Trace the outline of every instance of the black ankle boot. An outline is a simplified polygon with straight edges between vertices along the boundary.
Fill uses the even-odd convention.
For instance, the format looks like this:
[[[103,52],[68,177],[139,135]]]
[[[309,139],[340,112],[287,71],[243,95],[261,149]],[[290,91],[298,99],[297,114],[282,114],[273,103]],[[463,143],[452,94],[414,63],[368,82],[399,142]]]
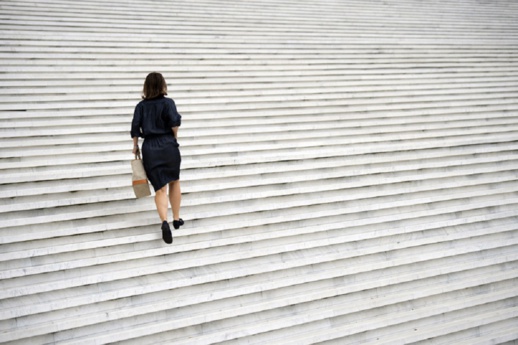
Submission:
[[[162,229],[162,236],[165,243],[170,244],[173,242],[172,231],[171,233],[170,227],[167,221],[163,221],[161,229]]]
[[[180,226],[184,225],[184,221],[180,218],[178,221],[174,220],[173,223],[174,230],[175,229],[179,229],[180,227]]]

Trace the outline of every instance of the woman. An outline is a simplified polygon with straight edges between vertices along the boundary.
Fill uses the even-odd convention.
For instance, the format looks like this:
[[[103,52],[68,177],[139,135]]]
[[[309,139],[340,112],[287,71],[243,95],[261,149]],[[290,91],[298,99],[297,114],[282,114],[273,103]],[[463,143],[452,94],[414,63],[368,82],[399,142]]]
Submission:
[[[142,95],[143,100],[136,105],[132,122],[131,133],[134,145],[133,154],[139,153],[138,139],[143,136],[144,140],[142,147],[143,163],[147,176],[155,191],[155,201],[157,210],[162,222],[162,236],[164,241],[169,244],[173,242],[172,234],[167,220],[168,206],[168,200],[171,204],[173,213],[173,228],[178,229],[184,223],[180,216],[181,191],[179,178],[181,157],[177,140],[178,129],[181,124],[181,116],[177,111],[174,101],[167,97],[167,86],[164,78],[160,73],[152,72],[145,78]]]

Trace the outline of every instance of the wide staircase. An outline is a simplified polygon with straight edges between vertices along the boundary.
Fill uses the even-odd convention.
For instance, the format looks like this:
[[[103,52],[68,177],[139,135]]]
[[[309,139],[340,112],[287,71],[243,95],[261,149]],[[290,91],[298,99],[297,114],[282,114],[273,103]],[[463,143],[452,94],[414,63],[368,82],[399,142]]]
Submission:
[[[518,2],[511,0],[343,0],[181,0],[177,1],[125,0],[1,0],[0,9],[0,342],[12,344],[296,344],[426,344],[441,345],[513,344],[518,337]],[[146,75],[154,70],[163,73],[184,120],[180,132],[184,228],[174,232],[174,245],[164,244],[152,197],[135,200],[131,185],[131,155],[130,122]]]

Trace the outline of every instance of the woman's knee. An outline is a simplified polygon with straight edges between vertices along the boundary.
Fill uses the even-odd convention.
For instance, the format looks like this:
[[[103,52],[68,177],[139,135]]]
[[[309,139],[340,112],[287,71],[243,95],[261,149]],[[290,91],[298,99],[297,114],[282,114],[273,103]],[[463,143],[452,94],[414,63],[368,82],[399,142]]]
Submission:
[[[158,195],[163,193],[167,194],[167,186],[163,186],[163,187],[156,191],[155,193]]]

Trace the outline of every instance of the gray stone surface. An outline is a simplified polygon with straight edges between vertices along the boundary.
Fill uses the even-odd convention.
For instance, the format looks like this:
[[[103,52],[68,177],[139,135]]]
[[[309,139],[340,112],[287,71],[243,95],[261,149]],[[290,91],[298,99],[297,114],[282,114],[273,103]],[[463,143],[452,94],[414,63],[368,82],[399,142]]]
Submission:
[[[518,6],[513,0],[291,1],[148,1],[4,0],[0,4],[0,342],[14,344],[377,344],[512,344],[518,337]],[[152,198],[135,200],[130,184],[131,147],[129,125],[145,76],[152,71],[163,72],[184,121],[180,131],[184,227],[176,232],[173,246],[164,245]]]

